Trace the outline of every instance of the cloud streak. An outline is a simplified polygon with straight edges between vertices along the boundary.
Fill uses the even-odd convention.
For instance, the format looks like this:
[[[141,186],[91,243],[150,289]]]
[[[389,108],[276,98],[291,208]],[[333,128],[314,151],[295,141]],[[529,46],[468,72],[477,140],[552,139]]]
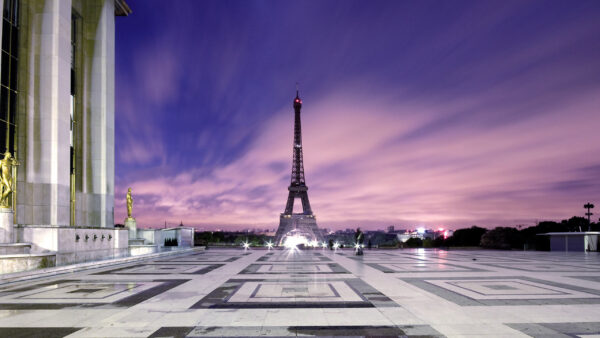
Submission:
[[[600,151],[597,145],[574,150],[563,141],[584,142],[594,129],[588,120],[571,116],[567,126],[561,119],[563,109],[579,111],[595,106],[598,95],[581,98],[586,104],[575,103],[549,111],[542,117],[527,119],[494,129],[474,129],[466,122],[438,134],[431,133],[424,137],[405,140],[405,136],[432,124],[427,112],[442,109],[434,106],[404,106],[392,102],[359,100],[353,102],[333,94],[323,101],[312,103],[306,98],[303,116],[305,165],[312,206],[322,224],[333,226],[364,224],[444,225],[459,226],[468,222],[487,225],[530,223],[539,218],[559,218],[572,212],[583,197],[598,197],[593,169],[597,159],[585,158],[586,154]],[[215,168],[207,174],[189,170],[175,176],[136,181],[132,185],[136,194],[152,202],[138,207],[141,222],[152,224],[166,215],[180,218],[189,224],[250,224],[256,226],[273,227],[284,207],[291,166],[291,146],[293,115],[290,107],[274,115],[244,155],[227,165]],[[586,178],[580,171],[591,171]],[[351,96],[358,99],[360,93]]]

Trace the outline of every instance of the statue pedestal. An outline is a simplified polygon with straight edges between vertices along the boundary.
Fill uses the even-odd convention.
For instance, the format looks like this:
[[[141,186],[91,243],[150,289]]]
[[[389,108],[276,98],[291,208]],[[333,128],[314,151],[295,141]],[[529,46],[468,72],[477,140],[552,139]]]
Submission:
[[[129,229],[129,238],[130,240],[135,239],[133,240],[137,239],[137,224],[135,219],[133,218],[126,218],[124,222],[124,226]]]
[[[0,207],[0,243],[13,243],[14,239],[13,238],[13,232],[14,234],[13,227],[14,229],[13,218],[14,216],[12,208],[8,208]]]

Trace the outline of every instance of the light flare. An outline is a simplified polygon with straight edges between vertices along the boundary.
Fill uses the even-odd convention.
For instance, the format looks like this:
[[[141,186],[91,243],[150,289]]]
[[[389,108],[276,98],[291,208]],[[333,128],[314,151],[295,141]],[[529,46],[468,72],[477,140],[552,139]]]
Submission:
[[[285,247],[292,250],[297,249],[297,246],[301,244],[305,245],[309,245],[309,242],[307,238],[303,236],[296,234],[295,235],[287,236],[284,242],[284,247]]]

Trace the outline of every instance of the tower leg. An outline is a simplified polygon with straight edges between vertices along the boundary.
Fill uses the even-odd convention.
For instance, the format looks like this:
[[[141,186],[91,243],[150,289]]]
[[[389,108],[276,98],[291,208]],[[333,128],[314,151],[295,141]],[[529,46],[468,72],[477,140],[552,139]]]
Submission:
[[[295,195],[294,193],[290,191],[288,197],[286,205],[285,214],[292,214],[293,212],[293,207],[294,203]]]

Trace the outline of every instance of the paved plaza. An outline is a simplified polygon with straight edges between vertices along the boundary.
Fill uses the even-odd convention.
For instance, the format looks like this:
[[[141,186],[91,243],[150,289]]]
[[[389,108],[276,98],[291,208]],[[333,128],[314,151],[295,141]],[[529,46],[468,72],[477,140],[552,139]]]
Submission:
[[[103,266],[98,268],[0,284],[0,337],[184,337],[207,336],[296,336],[309,335],[332,336],[415,336],[576,337],[600,337],[600,256],[596,253],[567,253],[502,251],[384,250],[366,250],[363,257],[353,255],[351,250],[328,251],[323,249],[294,251],[274,250],[211,249],[184,254]]]

